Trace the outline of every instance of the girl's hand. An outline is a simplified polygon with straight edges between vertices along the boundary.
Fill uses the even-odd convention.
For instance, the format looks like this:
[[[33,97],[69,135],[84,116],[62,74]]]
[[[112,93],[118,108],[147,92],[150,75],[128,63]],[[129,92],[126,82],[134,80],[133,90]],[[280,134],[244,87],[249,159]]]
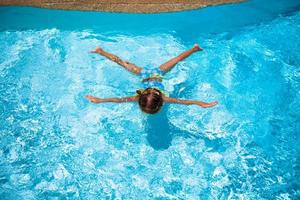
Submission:
[[[208,103],[204,102],[199,102],[196,104],[202,107],[207,108],[212,107],[218,104],[218,101],[215,101],[213,102]]]
[[[85,98],[89,100],[90,102],[97,103],[101,102],[101,99],[98,98],[90,95],[86,95]]]

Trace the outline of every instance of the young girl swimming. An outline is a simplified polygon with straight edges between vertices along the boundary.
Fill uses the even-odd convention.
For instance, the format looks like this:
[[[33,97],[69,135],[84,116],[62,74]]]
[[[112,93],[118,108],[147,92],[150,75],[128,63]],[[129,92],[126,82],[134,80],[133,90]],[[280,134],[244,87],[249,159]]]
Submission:
[[[85,96],[88,100],[94,103],[115,102],[119,103],[126,102],[138,102],[141,109],[144,112],[151,114],[157,113],[161,108],[164,102],[169,103],[173,103],[189,105],[197,105],[206,108],[215,106],[219,102],[215,101],[209,103],[200,101],[179,99],[169,97],[165,91],[162,83],[163,75],[172,69],[177,63],[191,55],[192,53],[203,50],[197,43],[191,49],[186,51],[182,53],[178,56],[172,59],[161,65],[156,69],[144,69],[140,67],[126,61],[121,60],[118,56],[111,54],[98,47],[90,53],[96,53],[101,55],[118,64],[126,69],[142,78],[143,88],[136,91],[138,95],[120,98],[100,98],[89,95]]]

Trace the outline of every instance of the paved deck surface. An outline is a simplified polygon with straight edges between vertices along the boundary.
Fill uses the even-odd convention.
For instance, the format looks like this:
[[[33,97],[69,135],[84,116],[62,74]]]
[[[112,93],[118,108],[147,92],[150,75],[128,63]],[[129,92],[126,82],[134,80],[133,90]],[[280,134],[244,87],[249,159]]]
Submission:
[[[0,5],[13,5],[30,6],[48,8],[56,9],[79,10],[92,10],[97,11],[120,12],[146,13],[170,12],[174,11],[195,9],[211,5],[215,5],[228,3],[240,2],[244,0],[0,0]]]

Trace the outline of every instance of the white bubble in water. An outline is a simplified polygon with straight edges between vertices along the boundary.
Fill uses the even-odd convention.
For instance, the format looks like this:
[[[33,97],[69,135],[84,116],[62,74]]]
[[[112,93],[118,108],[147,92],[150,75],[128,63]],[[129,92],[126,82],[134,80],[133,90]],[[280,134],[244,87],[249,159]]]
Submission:
[[[27,184],[29,183],[31,178],[29,174],[12,174],[10,177],[11,181],[14,185],[18,185]]]
[[[132,178],[133,184],[134,186],[139,188],[141,189],[145,189],[149,187],[149,185],[148,181],[144,178],[138,175],[133,175]]]
[[[211,162],[209,163],[211,163],[216,166],[219,165],[223,157],[220,153],[216,152],[205,152],[203,156]]]
[[[69,173],[64,166],[65,165],[59,164],[58,165],[58,166],[56,170],[56,171],[53,172],[53,175],[55,179],[62,179],[68,177],[70,174]]]

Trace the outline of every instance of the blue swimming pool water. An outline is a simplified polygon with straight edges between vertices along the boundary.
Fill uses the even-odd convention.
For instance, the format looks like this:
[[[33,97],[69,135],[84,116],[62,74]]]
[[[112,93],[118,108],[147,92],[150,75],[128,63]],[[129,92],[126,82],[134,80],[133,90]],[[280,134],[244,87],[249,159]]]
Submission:
[[[299,1],[281,1],[249,1],[245,3],[213,7],[200,10],[166,14],[141,15],[49,10],[32,8],[0,7],[0,165],[0,199],[187,199],[300,199],[299,173],[300,93],[300,20]],[[157,66],[197,43],[206,50],[192,56],[176,66],[165,78],[165,86],[173,97],[208,101],[219,100],[219,106],[207,110],[196,106],[166,105],[158,115],[150,116],[142,113],[136,104],[110,104],[94,105],[82,98],[87,94],[108,97],[132,95],[141,86],[138,78],[104,58],[87,53],[98,45],[141,66]]]

